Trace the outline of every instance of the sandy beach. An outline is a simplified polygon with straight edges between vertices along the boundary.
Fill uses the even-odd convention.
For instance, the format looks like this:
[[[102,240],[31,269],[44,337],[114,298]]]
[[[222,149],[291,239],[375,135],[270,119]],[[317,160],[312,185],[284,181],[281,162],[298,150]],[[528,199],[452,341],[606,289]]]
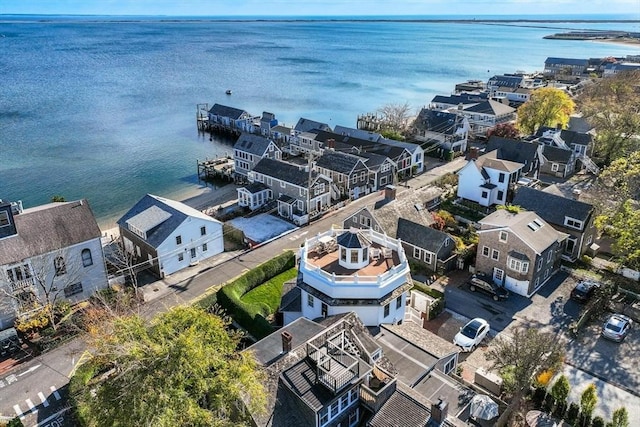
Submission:
[[[634,38],[617,38],[613,39],[595,39],[591,41],[602,43],[615,44],[627,46],[631,46],[640,48],[640,39]]]

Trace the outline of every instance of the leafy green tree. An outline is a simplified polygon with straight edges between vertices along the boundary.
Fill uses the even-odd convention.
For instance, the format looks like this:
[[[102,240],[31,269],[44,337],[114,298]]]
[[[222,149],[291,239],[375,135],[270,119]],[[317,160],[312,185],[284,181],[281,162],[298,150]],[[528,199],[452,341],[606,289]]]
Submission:
[[[621,264],[634,269],[640,268],[640,238],[637,231],[640,230],[640,211],[631,200],[627,200],[613,216],[609,218],[608,228],[606,230],[607,234],[615,239],[612,246],[612,250]]]
[[[586,417],[590,419],[592,415],[598,400],[596,386],[592,383],[587,386],[583,392],[581,396],[580,402],[580,406],[581,414]]]
[[[570,115],[574,112],[575,104],[568,94],[559,89],[553,88],[542,88],[534,90],[531,94],[530,99],[517,109],[518,116],[516,125],[520,132],[527,135],[535,133],[537,129],[543,126],[549,126],[554,127],[560,124],[563,128],[567,126]]]
[[[76,407],[76,413],[82,424],[88,426],[130,426],[133,419],[137,425],[152,426],[227,426],[247,425],[247,419],[242,419],[241,402],[245,401],[251,412],[264,408],[265,397],[262,382],[263,376],[251,354],[237,351],[241,335],[228,329],[229,321],[192,306],[176,307],[154,318],[148,326],[140,316],[116,318],[110,326],[93,336],[94,358],[80,368],[71,380],[70,391]]]
[[[557,402],[566,402],[570,392],[570,385],[568,380],[565,375],[561,375],[554,384],[551,389],[551,394]]]
[[[564,356],[563,346],[553,335],[533,328],[516,328],[511,337],[500,337],[495,340],[493,347],[485,356],[491,362],[493,368],[504,374],[503,378],[505,391],[511,397],[508,409],[504,411],[498,420],[497,426],[505,426],[513,411],[519,410],[524,397],[529,389],[535,375],[545,370],[557,370],[561,364]]]
[[[615,159],[622,158],[640,149],[640,92],[639,88],[640,72],[636,71],[628,71],[616,75],[612,77],[600,79],[588,86],[577,99],[578,107],[582,114],[596,130],[596,134],[593,157],[600,159],[606,166]]]
[[[51,197],[51,202],[66,202],[66,198],[65,200],[64,196],[59,195],[55,195]]]
[[[613,427],[628,427],[630,426],[628,417],[628,413],[625,407],[622,407],[615,410],[613,414],[611,423],[607,424]]]

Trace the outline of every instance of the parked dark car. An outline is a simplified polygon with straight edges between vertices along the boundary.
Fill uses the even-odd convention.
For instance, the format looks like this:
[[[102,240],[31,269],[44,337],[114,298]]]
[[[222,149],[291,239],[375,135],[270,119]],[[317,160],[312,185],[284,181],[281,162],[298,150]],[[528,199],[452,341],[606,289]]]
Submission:
[[[20,349],[20,342],[16,331],[13,327],[5,330],[0,331],[0,356],[3,357],[12,355]]]
[[[592,281],[580,281],[572,290],[570,294],[570,298],[576,301],[581,302],[586,302],[591,299],[597,290],[600,286],[600,284],[596,282]]]
[[[479,290],[484,292],[492,296],[495,301],[502,299],[506,299],[509,295],[509,293],[504,287],[494,284],[491,278],[487,276],[479,274],[474,274],[471,278],[469,282],[469,289],[473,292]]]

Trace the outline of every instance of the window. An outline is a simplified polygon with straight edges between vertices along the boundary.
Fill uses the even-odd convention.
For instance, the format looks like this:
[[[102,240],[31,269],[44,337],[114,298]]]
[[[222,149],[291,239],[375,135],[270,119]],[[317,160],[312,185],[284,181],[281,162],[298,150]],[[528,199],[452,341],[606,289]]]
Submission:
[[[336,402],[332,403],[329,409],[329,415],[331,419],[335,418],[338,415],[339,411],[339,401],[334,401]]]
[[[500,190],[500,191],[497,192],[497,200],[502,201],[503,201],[504,197],[504,192]]]
[[[182,243],[182,238],[179,234],[177,237],[176,235],[176,243],[177,245],[181,245]]]
[[[589,235],[587,239],[587,245],[590,245],[591,244],[593,240],[593,236],[591,235]]]
[[[556,163],[552,163],[551,166],[551,171],[553,172],[557,172],[559,169],[559,165]]]
[[[455,365],[455,358],[451,357],[446,363],[444,367],[443,372],[446,374],[450,373],[453,369]]]
[[[54,259],[54,264],[55,274],[56,276],[60,276],[66,274],[66,263],[63,257],[59,256]]]
[[[68,286],[64,288],[64,294],[66,298],[83,292],[83,288],[81,283],[76,283]]]
[[[349,395],[350,394],[346,393],[344,395],[340,397],[340,406],[342,410],[346,409],[349,405]]]
[[[184,256],[183,253],[179,253],[178,256],[178,261],[180,262],[184,260]]]
[[[504,277],[504,271],[501,269],[495,268],[494,271],[494,279],[500,282],[502,282],[502,281]]]
[[[508,238],[508,233],[505,231],[500,231],[499,236],[499,240],[502,242],[507,242]]]
[[[340,251],[341,260],[346,262],[347,256],[347,250],[345,248],[341,248]]]
[[[206,234],[206,226],[202,226],[201,228],[200,226],[200,230],[201,236],[205,236]]]
[[[352,183],[355,184],[356,184],[357,180],[357,176],[355,173],[352,177]]]
[[[350,427],[353,426],[357,425],[358,419],[358,411],[357,407],[354,411],[349,414],[349,417],[348,422]]]
[[[357,223],[357,216],[353,216],[352,218],[352,222]]]
[[[576,229],[581,230],[583,225],[582,221],[579,221],[575,219],[569,217],[565,217],[565,226],[567,226]]]
[[[414,247],[413,248],[413,257],[416,259],[421,259],[421,255],[422,251],[420,248]]]
[[[492,251],[491,258],[496,261],[499,261],[499,251],[498,251],[494,249]]]
[[[432,253],[425,251],[424,257],[424,261],[428,264],[430,264],[432,263],[433,255]]]
[[[385,318],[389,316],[390,310],[390,304],[386,304],[384,307],[384,313],[383,317]]]
[[[482,191],[482,193],[481,197],[484,199],[486,199],[488,196],[488,192],[486,191]]]
[[[402,305],[402,295],[401,295],[396,298],[396,309],[400,309]]]
[[[488,246],[483,246],[482,251],[482,255],[486,257],[489,257],[490,252],[490,248],[486,247]]]
[[[0,211],[0,227],[3,227],[9,225],[9,216],[7,212],[6,211],[2,211],[1,213]]]
[[[350,402],[352,403],[357,400],[358,396],[358,392],[357,388],[353,388],[355,389],[350,390],[349,394],[350,396]]]
[[[320,425],[323,426],[328,423],[329,420],[328,415],[328,410],[323,410],[320,415]]]
[[[359,259],[359,250],[355,249],[357,250],[351,250],[350,253],[351,263],[358,263]]]
[[[86,267],[93,265],[92,256],[90,249],[87,248],[82,250],[81,255],[83,266]]]
[[[207,243],[204,243],[202,246],[202,251],[205,252],[208,250],[208,246]]]
[[[514,258],[509,257],[508,266],[511,270],[518,271],[516,272],[527,273],[528,271],[529,263],[525,261],[521,261]]]
[[[368,227],[371,227],[371,219],[367,217],[363,216],[361,216],[361,225]]]
[[[313,295],[309,294],[307,294],[307,305],[310,307],[314,307],[314,299]]]
[[[549,250],[547,260],[548,263],[552,261],[553,255],[553,250]]]
[[[538,263],[537,270],[540,271],[542,267],[543,263],[543,257],[541,257],[538,259]]]
[[[498,180],[500,183],[504,183],[505,179],[505,175],[504,173],[500,173],[499,176]]]
[[[191,258],[195,258],[196,256],[196,248],[191,248],[190,251]]]

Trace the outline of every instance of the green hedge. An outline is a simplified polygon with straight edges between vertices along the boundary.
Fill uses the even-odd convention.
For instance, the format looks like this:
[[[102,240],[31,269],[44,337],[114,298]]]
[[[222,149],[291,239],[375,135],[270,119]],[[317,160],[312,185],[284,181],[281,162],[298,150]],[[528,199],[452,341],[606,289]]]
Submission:
[[[429,320],[431,320],[438,316],[444,309],[445,307],[444,293],[437,290],[431,288],[425,284],[419,282],[413,281],[413,288],[422,292],[436,299],[436,303],[432,307],[432,308],[429,312]]]
[[[249,291],[271,279],[281,273],[295,267],[295,252],[287,251],[249,271],[221,287],[215,295],[205,297],[197,303],[205,309],[209,309],[212,301],[217,301],[237,323],[256,339],[261,339],[274,331],[267,318],[272,313],[268,305],[260,302],[249,304],[241,301],[241,297]]]

